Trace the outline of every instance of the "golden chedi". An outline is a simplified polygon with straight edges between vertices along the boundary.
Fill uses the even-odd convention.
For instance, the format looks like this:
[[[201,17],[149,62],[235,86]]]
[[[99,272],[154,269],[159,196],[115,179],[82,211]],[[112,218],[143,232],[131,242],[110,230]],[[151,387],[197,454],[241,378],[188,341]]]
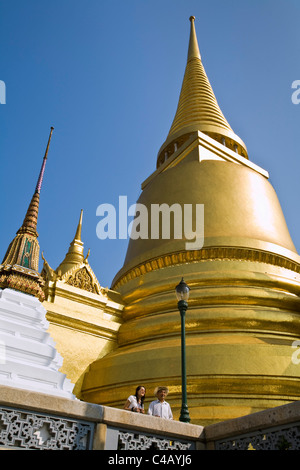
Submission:
[[[292,241],[276,194],[268,179],[268,173],[250,161],[245,144],[231,129],[219,107],[203,67],[198,47],[193,18],[191,17],[191,29],[187,64],[176,114],[167,139],[158,153],[157,169],[142,185],[142,191],[138,203],[150,210],[156,204],[171,208],[179,203],[183,213],[185,207],[200,205],[204,208],[204,246],[191,242],[197,224],[195,208],[193,210],[193,225],[179,238],[175,237],[177,226],[171,227],[171,237],[130,239],[124,266],[115,277],[111,288],[120,293],[125,305],[116,350],[91,364],[83,380],[81,399],[110,406],[122,407],[129,392],[139,384],[147,388],[147,399],[151,400],[155,386],[163,384],[169,387],[168,401],[172,407],[174,419],[178,419],[181,405],[181,351],[180,318],[174,291],[182,276],[191,289],[186,319],[186,357],[188,406],[192,423],[204,425],[237,417],[300,399],[300,366],[292,362],[293,340],[299,339],[300,283],[300,260]],[[149,214],[149,234],[151,234],[151,218]]]

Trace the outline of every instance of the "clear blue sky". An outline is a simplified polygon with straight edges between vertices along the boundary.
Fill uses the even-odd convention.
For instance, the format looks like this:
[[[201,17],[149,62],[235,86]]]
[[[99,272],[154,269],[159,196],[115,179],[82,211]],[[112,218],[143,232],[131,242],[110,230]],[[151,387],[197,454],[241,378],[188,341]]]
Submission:
[[[0,79],[6,83],[6,105],[0,105],[1,202],[0,259],[22,222],[35,187],[51,125],[54,129],[41,196],[38,229],[41,250],[52,268],[57,269],[73,239],[81,208],[84,212],[82,236],[86,251],[91,248],[89,261],[102,286],[108,286],[123,264],[128,240],[99,240],[96,236],[96,207],[103,203],[117,204],[119,195],[127,195],[129,204],[135,203],[140,193],[140,185],[155,169],[157,153],[168,133],[176,109],[186,62],[191,14],[196,17],[196,29],[203,63],[221,108],[233,129],[246,142],[250,160],[268,170],[283,209],[296,249],[300,250],[299,194],[300,146],[299,132],[300,106],[292,103],[292,82],[300,79],[300,0],[293,0],[68,0],[0,0]]]

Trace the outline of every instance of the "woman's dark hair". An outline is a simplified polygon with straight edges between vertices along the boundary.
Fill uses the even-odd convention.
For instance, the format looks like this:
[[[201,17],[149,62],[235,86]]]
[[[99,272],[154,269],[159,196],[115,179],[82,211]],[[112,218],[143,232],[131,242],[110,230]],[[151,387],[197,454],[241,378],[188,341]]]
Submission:
[[[146,388],[143,386],[139,386],[136,388],[135,395],[138,401],[138,391],[142,388],[144,388],[145,389],[145,393],[146,393]],[[143,405],[144,400],[146,395],[145,395],[141,397],[141,405]]]

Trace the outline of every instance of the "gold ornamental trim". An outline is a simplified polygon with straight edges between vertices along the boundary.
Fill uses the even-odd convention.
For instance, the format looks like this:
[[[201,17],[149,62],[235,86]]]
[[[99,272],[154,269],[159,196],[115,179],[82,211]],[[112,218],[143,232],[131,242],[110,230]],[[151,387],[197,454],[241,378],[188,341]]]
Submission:
[[[129,270],[123,275],[112,285],[112,289],[116,290],[120,287],[128,282],[145,274],[159,269],[186,263],[193,263],[203,261],[221,261],[223,260],[256,262],[269,264],[290,270],[300,274],[300,264],[286,257],[273,253],[265,251],[261,251],[256,249],[229,247],[210,247],[199,250],[194,250],[171,253],[150,259]]]
[[[37,272],[30,269],[25,268],[21,266],[1,265],[0,268],[0,288],[9,288],[28,294],[32,295],[38,298],[42,303],[45,299],[45,295],[42,288],[44,284],[43,280]]]

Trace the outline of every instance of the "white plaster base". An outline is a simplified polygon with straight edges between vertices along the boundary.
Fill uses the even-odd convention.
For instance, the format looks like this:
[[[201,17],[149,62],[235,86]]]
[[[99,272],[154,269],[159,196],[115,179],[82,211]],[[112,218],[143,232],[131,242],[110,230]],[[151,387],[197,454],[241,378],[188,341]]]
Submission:
[[[10,289],[0,289],[0,384],[4,385],[67,398],[76,399],[72,392],[74,385],[67,379],[65,374],[59,372],[63,359],[56,350],[54,341],[47,331],[49,326],[46,316],[46,310],[36,297]]]

